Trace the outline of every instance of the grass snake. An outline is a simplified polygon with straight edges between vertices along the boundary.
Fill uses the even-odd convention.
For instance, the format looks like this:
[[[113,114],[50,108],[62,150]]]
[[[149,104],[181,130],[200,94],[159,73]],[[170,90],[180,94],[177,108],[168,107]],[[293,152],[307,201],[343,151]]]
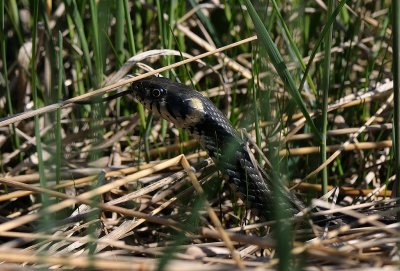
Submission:
[[[132,83],[130,91],[136,99],[152,112],[173,123],[179,128],[183,128],[189,131],[193,136],[199,140],[200,144],[208,153],[218,168],[227,179],[229,183],[235,187],[241,197],[252,210],[256,210],[257,214],[265,219],[273,219],[274,204],[278,201],[290,216],[297,214],[302,207],[302,203],[280,183],[273,183],[249,152],[246,141],[242,139],[222,112],[206,97],[189,87],[162,77],[149,77]],[[278,193],[284,200],[276,201]]]

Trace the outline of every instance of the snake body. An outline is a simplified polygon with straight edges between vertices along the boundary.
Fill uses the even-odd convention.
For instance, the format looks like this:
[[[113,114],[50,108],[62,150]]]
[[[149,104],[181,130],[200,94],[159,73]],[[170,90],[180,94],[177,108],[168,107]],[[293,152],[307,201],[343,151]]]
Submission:
[[[202,147],[206,150],[217,166],[227,178],[230,184],[234,186],[243,200],[264,219],[272,219],[274,206],[277,201],[274,195],[278,194],[284,198],[284,207],[289,215],[297,214],[302,207],[301,202],[281,185],[274,185],[279,189],[278,193],[273,193],[271,180],[263,176],[263,171],[256,161],[251,156],[244,140],[239,135],[221,111],[207,98],[198,92],[184,85],[162,77],[148,77],[134,82],[131,86],[131,94],[149,110],[174,124],[178,127],[186,129],[199,140]]]

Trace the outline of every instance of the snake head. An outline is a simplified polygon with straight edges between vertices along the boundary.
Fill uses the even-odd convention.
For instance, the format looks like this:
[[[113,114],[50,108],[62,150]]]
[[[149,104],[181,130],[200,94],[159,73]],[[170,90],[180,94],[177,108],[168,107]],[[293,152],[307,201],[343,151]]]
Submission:
[[[137,101],[138,100],[147,109],[154,113],[155,115],[159,115],[163,118],[172,122],[178,127],[183,128],[189,128],[194,126],[201,122],[205,114],[204,105],[210,101],[196,91],[184,85],[162,77],[148,77],[143,79],[133,82],[131,86],[131,92]]]
[[[134,98],[144,105],[149,110],[153,111],[152,104],[164,103],[167,93],[166,87],[154,80],[158,77],[149,77],[151,78],[146,78],[133,82],[131,86],[131,90]]]

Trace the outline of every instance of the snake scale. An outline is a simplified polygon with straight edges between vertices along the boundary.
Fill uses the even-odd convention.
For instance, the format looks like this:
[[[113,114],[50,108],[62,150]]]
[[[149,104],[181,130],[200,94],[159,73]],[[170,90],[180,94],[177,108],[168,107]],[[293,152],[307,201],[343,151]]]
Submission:
[[[183,128],[189,131],[193,136],[199,140],[200,144],[208,153],[220,171],[226,176],[229,183],[235,187],[241,197],[252,210],[256,210],[257,214],[265,219],[272,219],[274,206],[276,202],[275,194],[285,198],[285,209],[290,216],[295,215],[302,207],[302,203],[282,185],[277,185],[280,193],[273,192],[273,185],[270,178],[263,177],[263,171],[258,163],[252,158],[246,143],[239,135],[222,112],[206,97],[189,87],[162,77],[149,77],[132,83],[130,90],[136,100],[143,104],[145,108],[167,120],[173,123],[179,128]]]

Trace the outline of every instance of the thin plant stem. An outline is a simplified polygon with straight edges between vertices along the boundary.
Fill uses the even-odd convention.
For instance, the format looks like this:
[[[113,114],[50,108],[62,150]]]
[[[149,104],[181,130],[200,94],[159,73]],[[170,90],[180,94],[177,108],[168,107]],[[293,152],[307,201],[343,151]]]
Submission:
[[[324,43],[324,58],[323,71],[322,94],[322,129],[321,133],[322,137],[321,152],[321,164],[325,163],[327,156],[326,150],[327,142],[328,113],[328,103],[330,83],[330,72],[331,58],[332,36],[333,26],[334,25],[330,24],[328,32],[325,36]],[[323,194],[327,194],[328,180],[328,170],[326,166],[322,171],[322,190]],[[334,4],[334,0],[328,0],[328,19],[332,14]]]
[[[98,15],[98,8],[96,3],[95,0],[90,0],[89,3],[91,17],[92,35],[92,40],[94,47],[95,72],[96,76],[95,75],[94,85],[97,89],[101,84],[102,74],[102,65],[100,48],[99,39],[99,28],[98,23],[99,25],[97,13]]]
[[[299,49],[295,43],[295,42],[291,33],[282,16],[279,10],[278,5],[276,0],[271,0],[272,5],[274,10],[278,17],[280,23],[283,29],[289,43],[288,46],[290,45],[294,53],[302,71],[304,72],[306,70],[306,66],[304,62]],[[313,92],[316,93],[316,88],[312,80],[311,76],[308,74],[306,75],[307,81],[307,82]]]
[[[120,68],[125,59],[124,48],[124,42],[125,38],[124,33],[124,24],[125,20],[124,15],[124,2],[122,1],[115,1],[116,9],[116,16],[115,14],[116,21],[115,30],[116,28],[115,41],[115,48],[117,60],[117,67]],[[116,104],[116,115],[118,118],[121,114],[121,99],[117,97]]]
[[[136,55],[136,51],[135,44],[132,27],[133,22],[132,22],[130,14],[129,4],[128,0],[123,0],[124,2],[124,9],[125,19],[127,31],[127,39],[130,57]],[[139,104],[138,103],[137,108],[140,119],[140,124],[143,130],[146,126],[146,123],[144,109],[143,105]]]
[[[400,5],[398,0],[393,0],[392,3],[393,32],[393,81],[394,103],[394,121],[393,132],[395,141],[394,148],[394,158],[396,178],[395,184],[393,188],[393,192],[392,196],[396,198],[400,196],[400,136]]]
[[[12,116],[14,111],[12,104],[10,88],[8,78],[8,71],[6,55],[6,36],[3,34],[7,31],[5,31],[4,14],[4,0],[0,0],[0,21],[1,25],[0,38],[0,43],[1,57],[2,61],[4,82],[6,91],[6,102],[8,106],[8,113]],[[12,141],[14,149],[18,149],[20,146],[20,142],[19,138],[16,133],[16,129],[14,124],[10,125],[12,132]],[[20,158],[22,159],[22,154],[20,154]]]
[[[61,134],[61,110],[59,107],[56,112],[56,122],[55,133],[56,151],[56,155],[55,159],[56,163],[56,182],[58,185],[61,178],[61,153],[62,149]],[[62,100],[63,72],[63,60],[62,56],[63,42],[63,37],[61,32],[59,32],[58,39],[58,77],[57,100],[60,101]]]
[[[66,6],[71,17],[75,25],[75,28],[77,32],[83,54],[84,59],[87,65],[88,71],[89,69],[89,74],[93,76],[93,69],[91,61],[91,57],[86,37],[84,31],[85,27],[84,26],[83,20],[77,6],[77,4],[75,0],[65,0]],[[92,80],[90,75],[89,79]]]
[[[33,94],[33,99],[36,110],[40,107],[38,97],[38,90],[36,82],[37,78],[36,77],[36,50],[37,42],[36,44],[37,39],[36,38],[38,22],[38,18],[39,0],[35,0],[33,3],[33,18],[32,41],[32,45],[31,68],[31,86]],[[47,183],[45,174],[43,156],[41,140],[40,131],[40,120],[38,115],[34,117],[35,126],[36,146],[38,162],[40,181],[40,185],[43,187],[47,187]],[[45,206],[48,204],[48,198],[46,194],[41,194],[42,201]]]

